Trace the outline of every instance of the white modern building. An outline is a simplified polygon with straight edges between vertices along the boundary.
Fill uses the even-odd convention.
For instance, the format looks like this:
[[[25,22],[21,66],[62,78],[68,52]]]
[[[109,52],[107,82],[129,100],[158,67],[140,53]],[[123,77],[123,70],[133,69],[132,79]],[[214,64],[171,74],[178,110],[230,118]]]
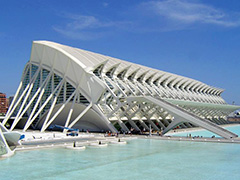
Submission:
[[[120,130],[127,131],[133,130],[138,131],[153,129],[165,133],[174,128],[187,128],[196,126],[200,126],[225,138],[229,138],[236,137],[236,135],[217,126],[221,124],[228,124],[227,115],[240,107],[227,104],[221,97],[222,89],[216,88],[205,84],[196,80],[151,68],[103,55],[47,41],[33,41],[31,56],[24,69],[21,81],[14,98],[2,123],[9,126],[11,131],[16,128],[22,128],[24,132],[30,129],[38,129],[42,131],[48,130],[53,125],[60,125],[71,128],[76,128],[93,131],[104,131],[109,130],[115,132]]]

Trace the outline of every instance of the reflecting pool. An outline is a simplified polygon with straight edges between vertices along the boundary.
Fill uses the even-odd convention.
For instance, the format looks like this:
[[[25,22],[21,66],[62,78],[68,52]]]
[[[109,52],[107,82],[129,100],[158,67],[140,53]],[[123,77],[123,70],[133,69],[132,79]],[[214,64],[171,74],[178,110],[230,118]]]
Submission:
[[[214,136],[217,137],[221,137],[209,131],[205,130],[195,130],[197,131],[187,132],[182,132],[170,134],[173,136],[183,136],[185,137],[189,135],[190,133],[192,137],[197,136],[210,137]],[[236,126],[223,127],[226,129],[236,134],[240,137],[240,125],[236,125]]]
[[[234,144],[195,142],[179,142],[145,139],[130,140],[127,145],[110,145],[105,148],[88,148],[84,151],[76,151],[62,148],[26,151],[17,152],[13,157],[0,160],[0,170],[1,180],[21,179],[28,180],[63,180],[67,179],[108,180],[160,180],[170,180],[189,179],[198,180],[202,179],[215,180],[227,179],[236,180],[240,180],[240,168],[239,164],[240,160],[240,144]]]

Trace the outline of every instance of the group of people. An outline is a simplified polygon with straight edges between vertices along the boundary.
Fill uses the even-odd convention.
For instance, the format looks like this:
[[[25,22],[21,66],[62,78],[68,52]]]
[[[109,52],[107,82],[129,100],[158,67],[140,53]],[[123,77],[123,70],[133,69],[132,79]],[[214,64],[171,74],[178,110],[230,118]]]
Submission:
[[[104,136],[107,137],[113,136],[118,137],[119,135],[118,131],[117,133],[114,133],[110,131],[109,131],[107,132],[106,132]]]
[[[187,139],[189,137],[190,138],[203,138],[203,136],[198,136],[200,135],[196,136],[191,137],[193,136],[190,134],[188,135],[187,133]]]

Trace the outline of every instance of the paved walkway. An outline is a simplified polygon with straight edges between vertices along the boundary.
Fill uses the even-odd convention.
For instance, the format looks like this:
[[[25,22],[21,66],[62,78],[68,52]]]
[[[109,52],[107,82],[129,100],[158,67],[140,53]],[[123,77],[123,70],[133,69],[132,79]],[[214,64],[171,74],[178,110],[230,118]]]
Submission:
[[[158,136],[155,135],[151,136],[135,136],[142,139],[151,139],[164,140],[177,141],[181,141],[198,142],[203,142],[220,143],[235,143],[240,144],[240,138],[229,139],[217,138],[208,138],[202,137],[204,138],[198,137],[199,138],[195,137],[181,137],[165,136]]]
[[[41,133],[37,131],[30,131],[25,133],[24,133],[26,137],[22,142],[21,140],[21,145],[16,148],[17,151],[22,150],[27,150],[44,148],[63,147],[69,146],[73,144],[74,141],[78,144],[76,145],[86,146],[90,144],[91,143],[93,143],[101,141],[104,143],[108,143],[111,141],[117,141],[120,137],[122,140],[135,139],[151,139],[173,141],[178,141],[199,142],[223,143],[233,143],[240,144],[240,138],[226,139],[220,138],[216,138],[194,137],[181,137],[168,135],[162,136],[158,136],[155,134],[151,136],[147,134],[143,135],[124,135],[120,134],[119,137],[109,136],[111,137],[105,137],[104,134],[90,133],[80,133],[79,136],[66,136],[66,134],[59,132],[53,132]],[[197,128],[193,130],[200,130]]]
[[[126,136],[117,137],[113,136],[105,137],[104,134],[80,133],[79,136],[75,136],[75,137],[71,136],[67,136],[63,133],[54,133],[52,132],[48,133],[28,132],[26,136],[25,140],[21,141],[21,145],[17,146],[16,151],[29,150],[47,148],[62,147],[71,146],[75,142],[77,146],[87,146],[91,144],[92,143],[97,143],[100,141],[103,143],[108,143],[112,141],[116,141],[116,143],[120,137],[121,141],[125,140],[134,139],[138,137]]]

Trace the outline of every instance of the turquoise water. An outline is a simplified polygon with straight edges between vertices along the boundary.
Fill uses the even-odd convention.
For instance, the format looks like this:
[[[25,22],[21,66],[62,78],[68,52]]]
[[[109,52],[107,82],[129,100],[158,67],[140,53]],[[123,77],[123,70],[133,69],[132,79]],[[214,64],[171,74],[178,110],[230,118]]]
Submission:
[[[197,130],[199,131],[187,132],[173,134],[173,136],[182,136],[186,137],[187,135],[191,134],[192,137],[196,136],[211,137],[214,135],[216,137],[221,137],[209,131],[205,130]],[[236,134],[240,137],[240,125],[235,125],[237,126],[226,127],[224,128]]]
[[[61,148],[18,152],[11,158],[0,160],[0,180],[7,180],[66,180],[76,179],[97,180],[170,180],[201,180],[224,180],[228,179],[235,180],[240,180],[240,168],[239,164],[240,160],[240,144],[207,143],[189,142],[178,142],[146,139],[130,140],[127,145],[110,145],[105,148],[88,148],[84,151],[75,151],[68,149]]]

